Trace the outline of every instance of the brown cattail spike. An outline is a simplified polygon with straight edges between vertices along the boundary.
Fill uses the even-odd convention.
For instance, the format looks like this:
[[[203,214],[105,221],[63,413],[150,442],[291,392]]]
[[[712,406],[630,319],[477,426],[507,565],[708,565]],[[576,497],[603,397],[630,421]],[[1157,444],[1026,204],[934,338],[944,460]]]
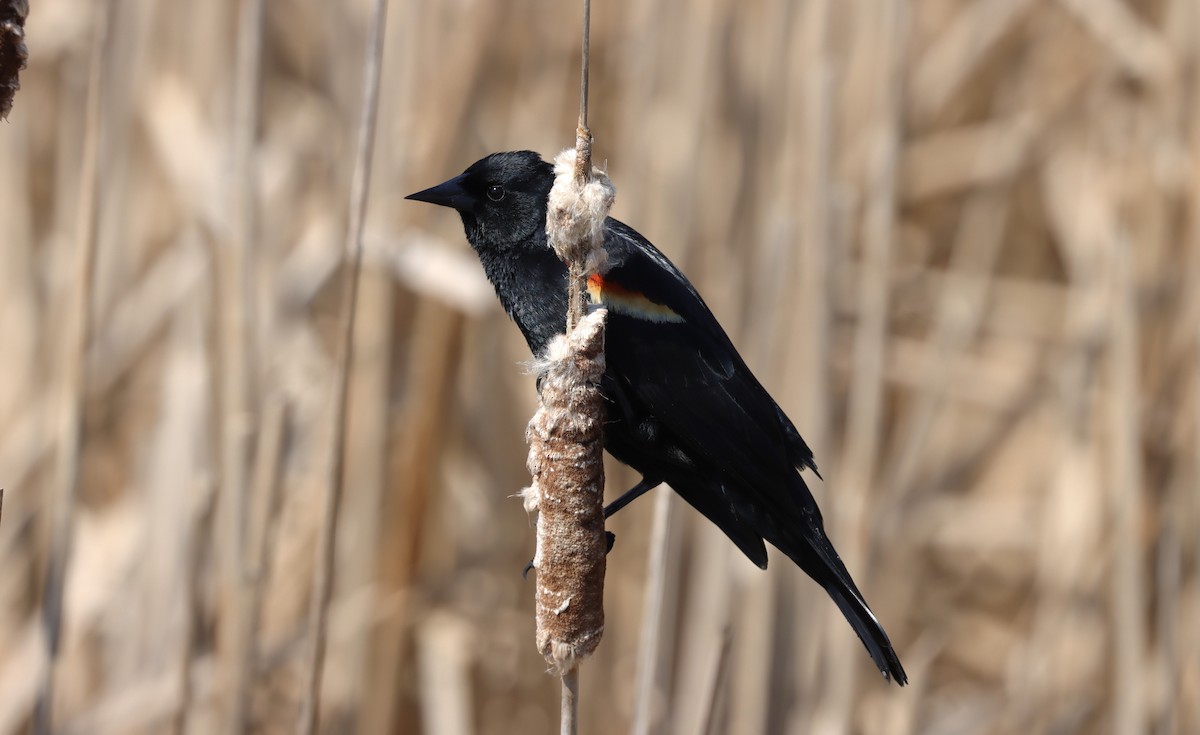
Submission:
[[[28,11],[28,0],[0,0],[0,119],[5,119],[11,110],[14,96],[19,87],[19,72],[25,68],[28,54],[25,42],[24,24]]]
[[[536,615],[536,639],[538,648],[558,674],[566,671],[597,648],[604,626],[603,596],[606,544],[604,532],[602,436],[604,408],[598,386],[604,371],[604,325],[607,311],[597,310],[586,316],[569,336],[558,336],[549,347],[539,408],[529,425],[526,436],[530,446],[528,465],[534,482],[525,495],[526,507],[538,509],[537,546],[534,565],[537,570]]]

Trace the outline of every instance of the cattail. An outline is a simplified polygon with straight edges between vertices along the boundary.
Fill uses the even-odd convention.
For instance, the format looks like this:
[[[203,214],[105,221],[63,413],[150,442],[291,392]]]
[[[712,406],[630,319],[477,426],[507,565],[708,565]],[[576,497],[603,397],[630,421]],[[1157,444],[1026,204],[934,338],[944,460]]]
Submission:
[[[547,354],[539,408],[526,431],[530,449],[527,465],[534,479],[524,498],[527,511],[539,510],[534,566],[538,569],[536,599],[536,639],[538,648],[562,680],[560,733],[572,735],[578,731],[578,662],[596,650],[604,629],[603,586],[607,545],[604,530],[603,495],[603,428],[605,409],[598,385],[604,373],[604,331],[606,312],[600,309],[585,317],[583,294],[588,277],[604,267],[603,226],[616,192],[606,175],[592,166],[592,138],[587,122],[588,105],[590,0],[583,0],[580,107],[575,150],[563,150],[555,160],[556,179],[548,198],[546,230],[550,247],[568,266],[567,334],[552,341]]]
[[[26,68],[27,50],[25,43],[24,23],[28,12],[28,0],[0,0],[0,119],[6,119],[11,109],[16,91],[20,89],[19,72]]]
[[[524,495],[527,510],[538,510],[537,547],[534,564],[537,570],[536,611],[536,640],[538,648],[555,671],[562,675],[595,650],[604,627],[603,594],[606,545],[604,530],[602,437],[604,408],[598,385],[604,371],[603,337],[606,311],[600,309],[586,316],[568,336],[560,335],[550,345],[542,384],[541,403],[526,432],[530,447],[528,466],[534,481]]]
[[[603,631],[603,586],[606,546],[603,511],[603,426],[605,411],[599,385],[604,372],[604,309],[583,316],[582,292],[587,277],[604,266],[603,225],[616,193],[605,174],[590,166],[590,136],[581,125],[577,150],[566,149],[555,160],[556,178],[548,201],[547,232],[550,245],[569,267],[568,333],[553,340],[544,359],[540,406],[526,432],[530,447],[528,466],[534,481],[524,496],[527,511],[539,510],[534,565],[537,569],[536,642],[554,671],[564,675],[597,647]]]

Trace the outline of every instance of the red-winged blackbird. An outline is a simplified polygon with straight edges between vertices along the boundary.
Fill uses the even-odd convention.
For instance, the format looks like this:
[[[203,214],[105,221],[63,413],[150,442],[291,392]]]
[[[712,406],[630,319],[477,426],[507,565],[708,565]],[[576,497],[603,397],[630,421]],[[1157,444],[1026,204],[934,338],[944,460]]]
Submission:
[[[589,278],[587,289],[593,303],[603,304],[609,312],[605,342],[606,372],[600,388],[607,405],[605,449],[644,476],[638,484],[604,509],[607,517],[663,481],[723,531],[760,568],[768,566],[764,539],[781,550],[827,591],[857,633],[885,678],[905,684],[907,677],[885,631],[874,616],[824,532],[822,516],[800,473],[805,467],[817,472],[812,453],[794,426],[749,369],[705,303],[686,277],[652,244],[627,225],[609,217],[603,229],[607,263],[602,273]],[[516,322],[534,355],[541,355],[554,335],[564,332],[567,301],[567,268],[548,246],[545,229],[548,194],[554,181],[553,167],[531,151],[493,153],[446,182],[406,197],[457,209],[467,236],[508,315]]]

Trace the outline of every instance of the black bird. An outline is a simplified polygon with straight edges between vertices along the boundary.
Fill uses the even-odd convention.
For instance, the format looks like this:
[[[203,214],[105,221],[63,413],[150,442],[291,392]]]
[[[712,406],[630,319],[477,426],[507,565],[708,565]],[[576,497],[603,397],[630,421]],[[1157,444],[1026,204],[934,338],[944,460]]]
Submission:
[[[609,217],[604,224],[605,270],[587,281],[591,301],[609,309],[605,350],[607,368],[600,389],[606,400],[605,450],[643,475],[642,481],[604,509],[607,517],[663,481],[717,526],[760,568],[768,566],[764,539],[781,550],[827,591],[855,630],[885,678],[905,685],[907,676],[889,640],[824,532],[822,515],[800,473],[805,468],[818,472],[811,450],[771,396],[757,380],[691,283],[656,247],[629,226]],[[542,355],[552,337],[566,330],[567,270],[548,245],[545,228],[548,195],[554,180],[553,167],[532,151],[489,154],[449,181],[406,197],[457,209],[469,240],[508,315],[516,322],[534,355]]]

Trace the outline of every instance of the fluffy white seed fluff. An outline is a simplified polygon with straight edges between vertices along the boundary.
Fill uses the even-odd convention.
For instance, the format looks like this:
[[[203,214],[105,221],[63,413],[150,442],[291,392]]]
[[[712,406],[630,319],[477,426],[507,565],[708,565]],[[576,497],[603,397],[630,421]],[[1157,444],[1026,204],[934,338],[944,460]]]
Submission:
[[[566,262],[583,264],[585,276],[596,273],[603,267],[605,256],[602,237],[603,223],[615,199],[615,188],[604,172],[594,167],[589,181],[581,183],[574,178],[576,149],[570,148],[562,151],[555,159],[555,182],[549,195],[547,229],[549,243],[559,257]]]

